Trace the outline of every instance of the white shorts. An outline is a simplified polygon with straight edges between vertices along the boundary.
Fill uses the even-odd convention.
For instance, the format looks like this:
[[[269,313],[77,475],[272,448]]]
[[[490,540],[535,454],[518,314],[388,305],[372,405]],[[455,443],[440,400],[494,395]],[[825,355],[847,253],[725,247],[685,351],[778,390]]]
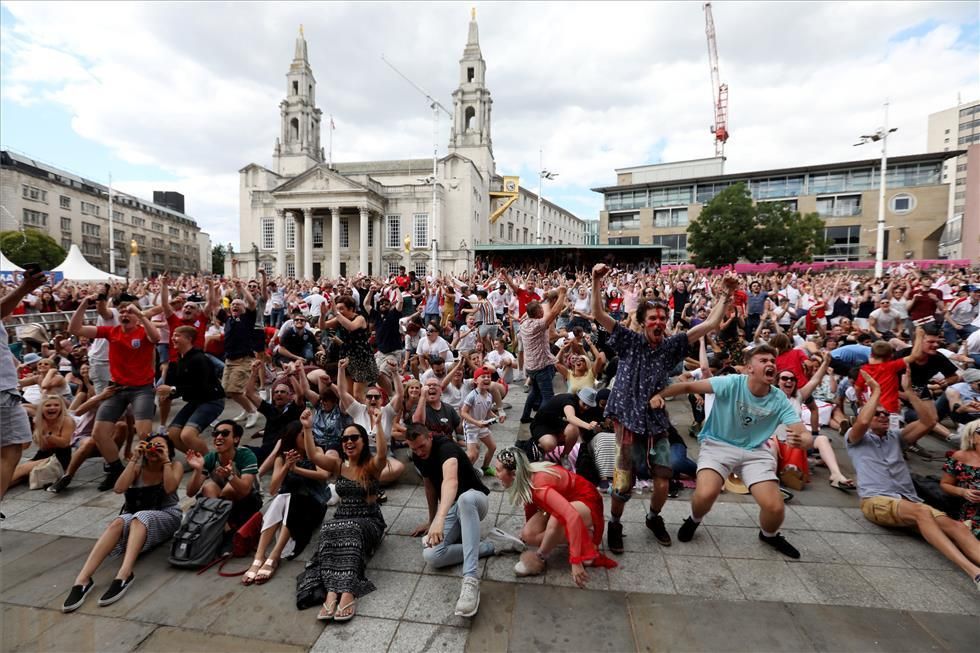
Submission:
[[[464,434],[465,438],[465,442],[467,445],[472,444],[477,444],[479,440],[491,436],[491,431],[487,428],[471,431],[466,431]]]
[[[773,454],[765,444],[755,449],[745,449],[712,439],[706,439],[701,442],[700,452],[698,458],[698,473],[703,469],[709,469],[718,473],[723,479],[727,479],[733,471],[737,473],[749,489],[755,483],[772,480],[778,482],[778,477],[776,473],[776,460]]]

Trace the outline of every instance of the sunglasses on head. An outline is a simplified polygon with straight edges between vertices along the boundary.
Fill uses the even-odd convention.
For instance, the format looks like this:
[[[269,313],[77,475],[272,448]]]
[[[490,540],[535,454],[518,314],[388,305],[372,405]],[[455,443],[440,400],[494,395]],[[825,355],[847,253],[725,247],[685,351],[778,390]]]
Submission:
[[[342,443],[355,442],[360,439],[359,433],[354,435],[342,435],[340,439]]]

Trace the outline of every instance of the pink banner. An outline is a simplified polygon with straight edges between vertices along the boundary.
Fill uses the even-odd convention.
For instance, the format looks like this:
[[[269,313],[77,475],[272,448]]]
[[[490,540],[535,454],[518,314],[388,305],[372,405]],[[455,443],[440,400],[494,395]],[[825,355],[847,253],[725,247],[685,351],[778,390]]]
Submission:
[[[739,274],[765,274],[778,271],[804,272],[808,270],[819,272],[830,270],[873,270],[875,266],[875,261],[834,261],[830,262],[795,263],[784,267],[776,263],[737,263],[732,266],[711,269],[697,268],[692,264],[681,264],[665,265],[661,268],[666,271],[679,270],[691,270],[696,269],[701,273],[720,274],[733,270]],[[968,259],[920,259],[922,260],[886,261],[884,267],[886,272],[891,268],[903,265],[920,269],[927,269],[939,267],[970,267],[976,264]]]

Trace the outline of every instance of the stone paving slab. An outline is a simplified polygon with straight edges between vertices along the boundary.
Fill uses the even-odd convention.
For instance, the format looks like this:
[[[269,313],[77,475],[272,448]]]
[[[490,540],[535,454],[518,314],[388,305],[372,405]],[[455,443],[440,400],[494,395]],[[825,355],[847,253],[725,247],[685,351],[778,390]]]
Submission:
[[[552,588],[525,585],[517,588],[510,642],[510,651],[621,651],[634,650],[636,645],[630,625],[626,595],[620,592],[599,593],[591,590],[555,592]]]
[[[306,650],[306,646],[293,646],[282,643],[189,630],[165,627],[159,627],[142,644],[137,650],[141,653],[191,653],[229,651],[248,653],[300,653]]]

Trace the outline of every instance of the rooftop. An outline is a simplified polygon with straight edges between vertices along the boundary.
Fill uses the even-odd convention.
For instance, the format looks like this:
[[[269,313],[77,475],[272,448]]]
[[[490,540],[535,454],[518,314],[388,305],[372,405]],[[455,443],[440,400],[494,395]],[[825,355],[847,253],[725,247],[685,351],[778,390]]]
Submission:
[[[852,168],[873,167],[880,163],[880,156],[870,159],[799,166],[683,179],[675,179],[667,181],[607,186],[592,188],[594,192],[602,193],[654,187],[736,180],[755,178],[830,171]],[[956,150],[952,151],[927,153],[913,155],[893,156],[888,158],[888,167],[912,163],[940,162],[965,154],[967,150]]]

